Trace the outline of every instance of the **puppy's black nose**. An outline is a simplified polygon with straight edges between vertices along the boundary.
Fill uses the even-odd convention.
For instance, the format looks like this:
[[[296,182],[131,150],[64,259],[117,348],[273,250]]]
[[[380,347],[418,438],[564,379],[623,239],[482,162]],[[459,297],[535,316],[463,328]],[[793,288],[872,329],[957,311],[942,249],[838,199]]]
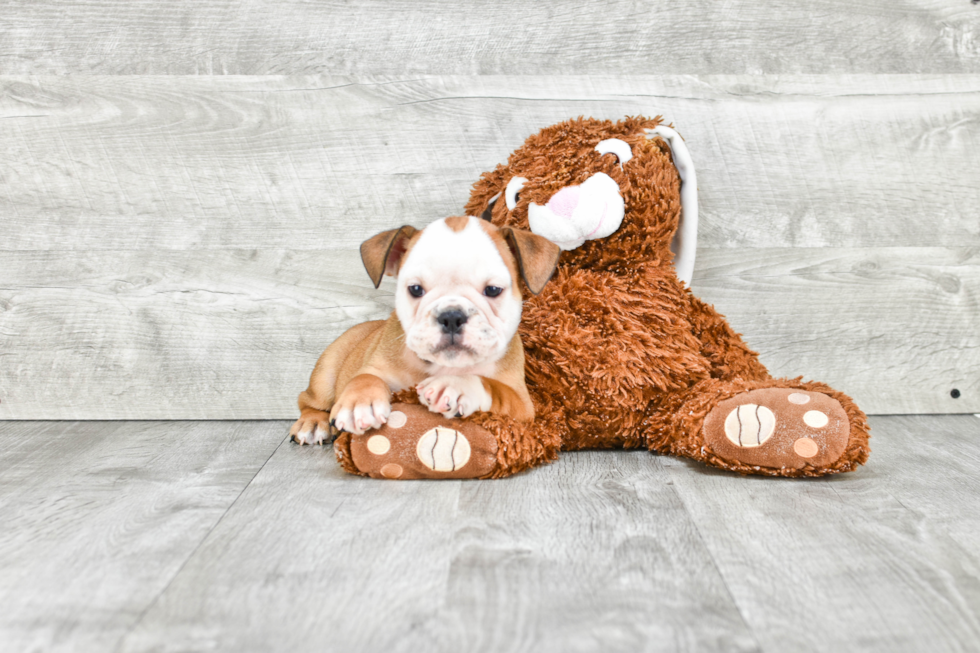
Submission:
[[[461,310],[456,309],[443,312],[437,317],[437,321],[442,327],[443,332],[452,335],[459,334],[462,330],[464,324],[468,321],[468,316]]]

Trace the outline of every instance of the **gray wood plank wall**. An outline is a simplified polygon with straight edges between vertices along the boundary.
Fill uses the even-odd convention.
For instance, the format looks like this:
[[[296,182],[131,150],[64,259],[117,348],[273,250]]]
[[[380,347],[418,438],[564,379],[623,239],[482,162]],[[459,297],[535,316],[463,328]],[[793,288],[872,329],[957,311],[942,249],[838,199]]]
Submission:
[[[471,183],[539,128],[568,117],[662,114],[682,131],[699,167],[703,227],[693,289],[727,315],[775,373],[821,379],[853,395],[871,413],[980,412],[980,8],[962,0],[901,3],[786,2],[680,3],[656,11],[620,2],[567,11],[556,2],[431,5],[277,3],[275,11],[257,3],[133,2],[108,10],[98,2],[14,2],[0,18],[0,419],[288,419],[316,356],[343,329],[391,310],[390,284],[372,290],[356,256],[359,241],[383,228],[460,213]]]
[[[464,74],[769,73],[949,73],[980,72],[977,11],[968,0],[875,0],[859,3],[846,0],[690,0],[667,2],[616,0],[588,3],[506,0],[361,0],[354,2],[223,0],[135,0],[108,4],[103,0],[8,0],[0,17],[0,66],[9,73],[211,74],[382,73]]]

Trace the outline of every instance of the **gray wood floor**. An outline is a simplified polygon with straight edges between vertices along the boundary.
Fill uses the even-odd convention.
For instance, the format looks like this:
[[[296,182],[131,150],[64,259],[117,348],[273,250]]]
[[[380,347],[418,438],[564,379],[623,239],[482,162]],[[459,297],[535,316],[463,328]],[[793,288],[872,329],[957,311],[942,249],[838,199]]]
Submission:
[[[980,419],[971,415],[872,418],[874,452],[870,465],[853,474],[817,480],[781,480],[741,477],[641,452],[566,453],[558,463],[508,480],[481,482],[384,482],[346,476],[326,449],[297,447],[283,440],[287,422],[5,422],[0,431],[0,651],[341,651],[734,651],[980,651]]]

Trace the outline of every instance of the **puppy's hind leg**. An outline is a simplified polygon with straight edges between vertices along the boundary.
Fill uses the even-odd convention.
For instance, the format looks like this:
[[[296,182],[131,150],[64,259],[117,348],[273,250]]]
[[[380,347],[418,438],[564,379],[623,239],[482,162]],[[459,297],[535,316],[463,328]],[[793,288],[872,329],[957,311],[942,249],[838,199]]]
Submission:
[[[309,387],[299,394],[298,401],[300,416],[289,430],[292,438],[298,445],[331,443],[336,434],[332,432],[329,422],[329,413],[336,399],[336,386],[340,369],[354,348],[383,322],[371,321],[354,326],[345,332],[321,354],[311,374]]]

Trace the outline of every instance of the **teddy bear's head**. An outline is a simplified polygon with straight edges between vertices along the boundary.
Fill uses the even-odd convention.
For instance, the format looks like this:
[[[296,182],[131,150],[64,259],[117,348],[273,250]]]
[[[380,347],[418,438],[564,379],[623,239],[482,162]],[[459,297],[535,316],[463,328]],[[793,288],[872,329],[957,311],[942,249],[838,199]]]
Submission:
[[[631,117],[618,122],[579,118],[553,125],[528,138],[509,158],[507,164],[483,174],[472,190],[466,212],[492,221],[495,225],[528,229],[557,243],[564,250],[559,265],[627,272],[640,263],[669,264],[673,258],[670,247],[680,216],[680,176],[672,163],[669,144],[648,132],[662,123],[660,118]]]

